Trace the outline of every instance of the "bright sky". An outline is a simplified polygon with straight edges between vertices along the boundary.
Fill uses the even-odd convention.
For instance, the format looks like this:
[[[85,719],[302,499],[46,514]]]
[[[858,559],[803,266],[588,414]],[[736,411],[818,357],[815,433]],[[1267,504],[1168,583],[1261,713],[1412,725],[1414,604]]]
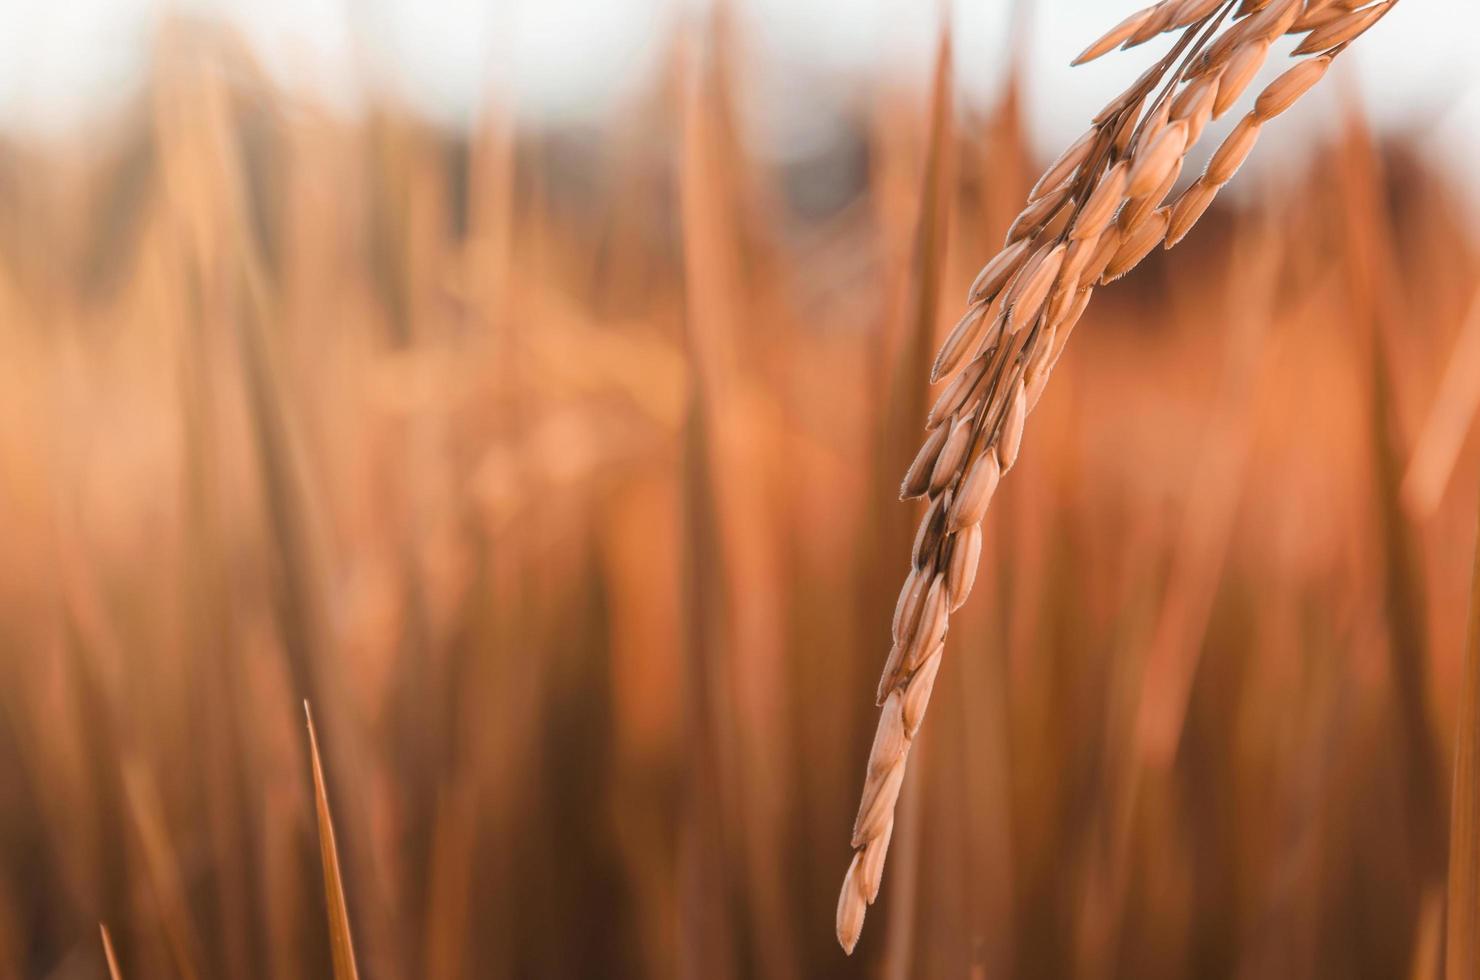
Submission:
[[[128,97],[139,79],[154,22],[163,10],[215,14],[239,25],[278,80],[352,111],[370,77],[430,115],[453,121],[467,118],[490,96],[512,105],[527,118],[568,121],[598,119],[648,84],[663,67],[663,39],[673,25],[701,13],[711,0],[173,0],[0,0],[0,128],[70,133]],[[953,18],[961,89],[968,98],[986,98],[1006,67],[1006,39],[1013,4],[1005,0],[731,0],[756,64],[747,78],[757,90],[749,120],[763,151],[782,156],[802,151],[817,134],[818,110],[882,72],[923,74],[935,31],[934,10],[949,6]],[[1480,66],[1473,40],[1480,35],[1480,1],[1417,0],[1402,4],[1342,59],[1379,124],[1414,129],[1439,154],[1455,160],[1480,147]],[[1147,64],[1160,43],[1071,70],[1067,63],[1079,49],[1135,7],[1139,0],[1038,0],[1030,3],[1029,97],[1046,154],[1078,135],[1089,115]],[[1323,86],[1287,127],[1299,131],[1330,116],[1335,86]]]

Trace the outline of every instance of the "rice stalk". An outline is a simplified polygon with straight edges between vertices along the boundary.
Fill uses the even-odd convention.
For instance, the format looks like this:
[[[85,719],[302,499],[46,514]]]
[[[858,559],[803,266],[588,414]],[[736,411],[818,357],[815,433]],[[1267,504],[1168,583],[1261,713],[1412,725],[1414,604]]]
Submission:
[[[1229,108],[1262,63],[1272,41],[1292,30],[1305,10],[1302,0],[1273,0],[1259,8],[1198,0],[1164,0],[1122,21],[1075,59],[1076,65],[1173,29],[1182,32],[1172,49],[1095,117],[1091,128],[1041,177],[998,256],[989,261],[968,295],[967,333],[976,331],[975,317],[991,322],[979,338],[950,335],[931,372],[931,381],[947,380],[964,367],[976,380],[930,416],[933,424],[902,488],[901,497],[925,496],[930,500],[895,617],[892,645],[878,689],[879,721],[851,840],[854,853],[841,888],[836,919],[837,938],[847,953],[856,946],[867,908],[877,898],[903,776],[944,650],[950,612],[966,595],[949,595],[946,585],[956,548],[968,546],[964,532],[981,521],[996,484],[1017,460],[1028,412],[1060,353],[1056,338],[1071,331],[1094,288],[1126,274],[1159,244],[1171,248],[1250,154],[1262,127],[1313,85],[1326,65],[1276,79],[1218,148],[1201,177],[1170,207],[1157,197],[1171,188],[1166,176],[1181,165],[1208,116]],[[1391,1],[1314,30],[1298,49],[1328,62],[1391,9]],[[1213,89],[1213,96],[1178,98],[1193,87]],[[940,533],[931,526],[944,511],[947,528]],[[1089,260],[1068,262],[1071,247]],[[1231,94],[1220,100],[1217,92],[1227,81]]]

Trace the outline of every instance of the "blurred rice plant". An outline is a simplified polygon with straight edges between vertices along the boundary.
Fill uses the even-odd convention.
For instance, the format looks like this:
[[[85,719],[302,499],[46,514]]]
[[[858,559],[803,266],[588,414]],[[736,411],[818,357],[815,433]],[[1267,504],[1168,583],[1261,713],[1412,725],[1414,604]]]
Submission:
[[[335,970],[308,750],[297,710],[312,699],[359,976],[565,976],[1426,977],[1474,936],[1442,935],[1450,735],[1457,721],[1480,457],[1466,392],[1480,260],[1458,188],[1405,143],[1375,144],[1357,112],[1303,170],[1218,206],[1190,239],[1096,301],[1036,418],[1033,442],[991,517],[978,597],[962,614],[883,903],[885,922],[844,962],[830,927],[894,589],[909,550],[910,511],[891,498],[926,406],[920,366],[1026,190],[1032,170],[1016,74],[987,110],[953,102],[948,34],[930,92],[875,80],[845,118],[847,139],[801,169],[765,167],[749,154],[736,106],[747,84],[733,33],[723,21],[675,42],[666,83],[599,132],[525,131],[493,112],[452,134],[385,103],[348,122],[269,86],[232,37],[187,21],[161,32],[148,93],[132,114],[75,147],[0,145],[0,842],[0,976],[322,977]]]

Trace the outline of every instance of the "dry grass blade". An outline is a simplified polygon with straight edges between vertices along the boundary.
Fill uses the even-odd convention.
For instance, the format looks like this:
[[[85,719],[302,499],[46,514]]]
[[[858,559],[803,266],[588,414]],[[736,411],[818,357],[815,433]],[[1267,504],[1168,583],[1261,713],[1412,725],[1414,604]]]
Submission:
[[[1480,975],[1480,533],[1477,540],[1470,592],[1468,630],[1463,662],[1455,743],[1448,864],[1446,950],[1445,957],[1447,980],[1464,980]]]
[[[330,934],[330,944],[335,980],[357,980],[358,974],[351,933],[346,897],[340,869],[340,863],[317,737],[310,705],[305,700],[304,708],[309,740],[315,796],[315,804]]]
[[[105,924],[99,922],[99,927],[106,963],[108,969],[110,980],[122,980],[122,974],[110,934]]]

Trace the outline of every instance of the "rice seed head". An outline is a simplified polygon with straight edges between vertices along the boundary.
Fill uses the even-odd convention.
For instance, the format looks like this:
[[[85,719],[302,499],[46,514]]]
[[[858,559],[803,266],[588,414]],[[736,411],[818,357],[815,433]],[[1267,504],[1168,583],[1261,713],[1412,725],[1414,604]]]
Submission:
[[[1174,29],[1188,26],[1210,15],[1223,6],[1226,0],[1182,0],[1173,15],[1170,22],[1169,27]]]
[[[1186,151],[1188,126],[1185,121],[1179,120],[1166,125],[1156,137],[1134,161],[1129,173],[1125,194],[1128,199],[1134,200],[1147,196],[1163,183],[1168,173],[1179,163]]]
[[[1061,275],[1046,306],[1044,317],[1044,321],[1047,331],[1051,334],[1072,303],[1077,290],[1077,281]]]
[[[1169,28],[1176,11],[1176,0],[1163,0],[1152,8],[1143,23],[1122,45],[1123,50],[1137,46],[1154,38]]]
[[[1093,292],[1093,286],[1085,285],[1076,292],[1076,299],[1063,319],[1057,326],[1059,337],[1059,350],[1055,356],[1055,360],[1061,355],[1069,336],[1087,308],[1088,304]]]
[[[887,698],[882,708],[869,758],[867,771],[870,777],[882,777],[887,771],[901,760],[908,750],[909,740],[903,721],[902,712],[903,696],[900,690],[894,690]]]
[[[1021,446],[1027,413],[1025,385],[1022,379],[1018,379],[1013,386],[998,442],[997,455],[1003,471],[1010,470],[1016,462]]]
[[[1261,126],[1260,117],[1251,112],[1244,117],[1225,139],[1208,164],[1204,177],[1209,183],[1221,185],[1233,177],[1246,159],[1258,138]]]
[[[1029,201],[1035,201],[1044,196],[1049,191],[1057,188],[1072,177],[1087,158],[1100,134],[1099,128],[1091,128],[1072,144],[1045,170],[1029,194]]]
[[[897,687],[897,682],[901,674],[906,649],[904,644],[897,641],[892,645],[876,689],[876,706],[882,706],[891,692]]]
[[[903,714],[906,730],[913,737],[923,720],[943,656],[943,644],[932,651],[912,676],[904,693]]]
[[[1128,202],[1122,209],[1117,223],[1124,232],[1141,224],[1151,212],[1165,200],[1180,175],[1185,157],[1179,155],[1159,186],[1151,193],[1141,198]]]
[[[931,566],[936,552],[944,536],[945,515],[949,509],[951,493],[947,491],[933,499],[918,527],[912,551],[912,561],[916,568],[925,569]]]
[[[1239,0],[1234,19],[1170,86],[1187,83],[1171,102],[1159,95],[1148,119],[1140,118],[1147,99],[1164,83],[1171,61],[1158,61],[1103,108],[1088,131],[1043,173],[1009,234],[1009,244],[982,269],[969,291],[969,302],[986,304],[959,337],[950,337],[931,380],[968,363],[968,368],[943,391],[928,415],[929,435],[903,483],[902,496],[930,492],[933,499],[916,539],[912,567],[894,612],[893,645],[879,686],[880,720],[854,830],[855,852],[839,899],[838,940],[850,953],[858,940],[865,912],[878,890],[911,739],[922,720],[941,662],[950,617],[970,593],[982,549],[981,522],[1001,476],[1018,459],[1025,421],[1100,280],[1111,281],[1135,266],[1160,241],[1170,247],[1182,239],[1251,152],[1263,122],[1284,111],[1319,79],[1336,53],[1392,8],[1393,0]],[[1296,52],[1330,52],[1288,71],[1262,92],[1254,106],[1216,150],[1206,170],[1169,208],[1159,206],[1175,185],[1188,147],[1198,140],[1210,119],[1229,111],[1248,86],[1278,35],[1299,28],[1310,32]],[[1085,50],[1075,64],[1098,57],[1118,45],[1133,46],[1168,28],[1205,27],[1229,0],[1163,0],[1134,14]],[[1027,346],[1015,354],[1028,362],[1005,393],[984,390],[982,383],[993,366],[1004,362],[1003,338],[1032,326]],[[990,445],[972,459],[974,421],[982,411],[1003,411]],[[1075,201],[1086,161],[1108,149],[1111,162],[1082,203]]]
[[[1182,89],[1171,102],[1170,118],[1185,120],[1189,119],[1195,114],[1198,104],[1205,100],[1210,104],[1216,97],[1216,90],[1221,74],[1202,75],[1193,79]]]
[[[1271,45],[1270,41],[1261,39],[1244,44],[1234,52],[1220,78],[1214,103],[1212,117],[1219,118],[1233,106],[1255,76],[1265,61]]]
[[[1219,185],[1201,177],[1184,191],[1172,208],[1172,212],[1165,240],[1165,247],[1170,249],[1183,239],[1207,209],[1216,195]]]
[[[1123,232],[1118,225],[1112,225],[1103,234],[1079,281],[1079,285],[1081,289],[1098,283],[1103,276],[1105,270],[1119,249],[1123,238]]]
[[[912,564],[911,568],[897,601],[892,623],[891,634],[893,640],[897,643],[903,639],[906,627],[912,626],[914,617],[918,612],[919,604],[928,585],[929,577]]]
[[[894,826],[894,820],[890,819],[886,824],[881,834],[869,842],[862,850],[857,879],[858,885],[867,904],[872,905],[877,898],[881,883],[884,866]]]
[[[835,928],[837,939],[847,955],[851,955],[860,937],[867,908],[867,903],[860,884],[861,852],[855,851],[843,881],[836,913]]]
[[[1009,245],[1018,240],[1037,238],[1037,233],[1068,201],[1071,184],[1067,180],[1041,198],[1026,206],[1010,226],[1004,244]]]
[[[1261,5],[1255,16],[1250,17],[1241,25],[1243,39],[1248,41],[1273,40],[1289,29],[1302,10],[1303,0],[1272,0]]]
[[[1151,213],[1136,226],[1126,232],[1120,248],[1106,268],[1102,281],[1111,282],[1124,275],[1137,265],[1160,243],[1164,240],[1169,223],[1169,209],[1159,208]]]
[[[1190,107],[1191,113],[1186,119],[1188,130],[1187,142],[1189,147],[1195,144],[1200,138],[1213,114],[1213,106],[1217,93],[1216,85],[1212,85],[1201,90],[1197,99]]]
[[[1194,72],[1199,75],[1221,71],[1231,58],[1238,46],[1248,39],[1247,20],[1226,31],[1213,42],[1195,63]]]
[[[908,759],[907,754],[898,760],[886,771],[877,777],[871,774],[866,780],[852,839],[852,847],[859,848],[880,835],[886,823],[891,819]]]
[[[903,666],[904,670],[909,671],[916,669],[927,653],[943,640],[948,627],[949,614],[943,574],[936,574],[926,595],[914,634],[907,645]]]
[[[1346,15],[1346,9],[1340,4],[1329,2],[1320,6],[1309,8],[1295,20],[1288,32],[1293,34],[1309,32],[1333,23]]]
[[[1029,255],[1030,242],[1023,240],[1008,245],[987,262],[980,272],[969,290],[968,301],[972,303],[989,299],[996,295],[1018,270]]]
[[[1061,269],[1066,248],[1065,244],[1061,243],[1051,247],[1047,246],[1040,252],[1041,258],[1035,260],[1030,271],[1024,273],[1017,295],[1010,300],[1008,308],[1007,334],[1014,335],[1034,320],[1041,311],[1049,292]]]
[[[1112,28],[1084,50],[1071,62],[1071,66],[1078,66],[1101,56],[1118,47],[1137,32],[1142,25],[1155,13],[1156,8],[1152,7],[1134,13]]]
[[[931,382],[935,383],[940,378],[950,375],[963,363],[973,351],[982,334],[989,306],[985,301],[977,301],[963,316],[951,330],[939,349],[931,370]]]
[[[1262,16],[1263,20],[1257,27],[1258,37],[1272,41],[1289,31],[1296,19],[1302,13],[1302,0],[1280,0],[1271,5]]]
[[[1291,53],[1297,56],[1331,49],[1354,40],[1368,29],[1390,9],[1393,0],[1384,0],[1384,2],[1359,10],[1353,11],[1312,31]]]
[[[1157,139],[1169,122],[1172,105],[1172,100],[1161,100],[1140,126],[1139,131],[1134,137],[1135,147],[1133,155],[1139,159]],[[1134,182],[1135,161],[1133,160],[1129,182]],[[1131,196],[1128,190],[1126,196]]]
[[[960,468],[964,460],[970,440],[973,416],[966,416],[959,419],[950,429],[950,433],[937,459],[933,469],[930,484],[930,493],[938,494],[959,475]]]
[[[1066,200],[1046,223],[1042,227],[1037,236],[1043,240],[1054,241],[1060,239],[1067,228],[1075,213],[1075,199],[1071,197]]]
[[[1066,251],[1058,282],[1059,287],[1076,288],[1085,268],[1092,257],[1099,241],[1098,237],[1072,239]]]
[[[1002,467],[994,451],[988,451],[981,454],[971,466],[957,493],[953,506],[948,516],[948,528],[953,532],[979,523],[985,515],[1002,473]]]
[[[949,609],[952,613],[963,605],[973,588],[980,560],[983,543],[983,532],[980,524],[974,524],[955,533],[947,575],[947,589],[949,600]]]
[[[1025,371],[1025,381],[1029,386],[1037,378],[1046,373],[1049,368],[1056,342],[1057,318],[1048,318],[1046,329],[1036,343],[1036,349]],[[1062,289],[1056,298],[1060,300],[1064,308],[1060,313],[1066,312],[1069,304],[1073,302],[1075,292]]]
[[[1129,165],[1125,160],[1117,164],[1103,177],[1093,193],[1089,196],[1069,232],[1071,239],[1088,238],[1101,234],[1109,224],[1124,197],[1129,174]]]
[[[930,431],[903,479],[900,490],[900,500],[909,499],[923,495],[928,489],[935,461],[949,434],[949,428],[943,426]]]
[[[1267,121],[1279,115],[1288,109],[1323,77],[1331,62],[1329,55],[1303,61],[1286,71],[1267,86],[1257,98],[1254,111],[1261,121]]]
[[[1138,104],[1134,111],[1127,111],[1118,123],[1112,142],[1115,159],[1123,159],[1129,156],[1129,148],[1138,131],[1137,121],[1142,107]]]
[[[965,411],[969,403],[982,393],[976,389],[989,365],[989,358],[984,354],[980,354],[945,387],[927,415],[926,428],[936,428],[952,416]]]

